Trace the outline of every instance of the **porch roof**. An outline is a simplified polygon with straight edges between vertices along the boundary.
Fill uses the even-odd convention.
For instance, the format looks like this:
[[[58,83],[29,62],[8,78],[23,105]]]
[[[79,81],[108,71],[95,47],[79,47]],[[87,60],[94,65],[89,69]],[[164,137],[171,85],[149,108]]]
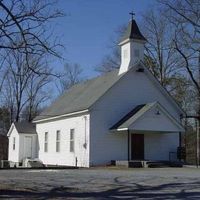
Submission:
[[[177,119],[170,115],[168,111],[159,103],[157,102],[152,102],[154,103],[150,103],[138,105],[132,110],[123,117],[115,124],[109,129],[112,131],[116,131],[131,130],[139,131],[160,132],[185,132],[184,128]]]
[[[35,124],[29,122],[23,121],[21,122],[14,122],[15,127],[17,130],[19,134],[24,134],[22,133],[27,134],[37,134],[36,129],[36,128]]]

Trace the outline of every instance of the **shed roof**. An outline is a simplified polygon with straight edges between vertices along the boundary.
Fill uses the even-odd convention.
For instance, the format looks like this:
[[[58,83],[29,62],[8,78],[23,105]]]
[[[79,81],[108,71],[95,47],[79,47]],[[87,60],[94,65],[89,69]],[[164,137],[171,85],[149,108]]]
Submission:
[[[14,122],[15,127],[20,135],[22,133],[27,134],[37,134],[36,132],[36,128],[35,124],[29,122],[23,121],[21,122]]]

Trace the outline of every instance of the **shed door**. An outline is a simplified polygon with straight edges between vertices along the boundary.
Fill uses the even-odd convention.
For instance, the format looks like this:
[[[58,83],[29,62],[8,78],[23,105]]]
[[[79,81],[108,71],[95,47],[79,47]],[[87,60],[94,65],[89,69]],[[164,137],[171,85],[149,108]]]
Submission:
[[[25,156],[23,157],[28,158],[32,158],[32,137],[28,136],[25,136],[24,143],[24,154]]]
[[[131,137],[131,159],[134,160],[144,160],[144,135],[142,134],[132,134]]]

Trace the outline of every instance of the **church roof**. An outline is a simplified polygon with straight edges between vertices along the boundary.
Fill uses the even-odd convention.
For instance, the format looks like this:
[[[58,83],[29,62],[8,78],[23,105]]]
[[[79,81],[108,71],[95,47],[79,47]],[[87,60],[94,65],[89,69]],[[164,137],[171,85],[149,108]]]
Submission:
[[[118,69],[113,71],[105,74],[96,78],[91,79],[79,84],[77,84],[73,86],[61,96],[50,106],[32,121],[36,121],[53,117],[55,117],[63,115],[70,113],[81,111],[88,109],[107,91],[120,79],[122,75],[118,75]]]
[[[119,75],[118,73],[118,69],[117,69],[103,75],[86,81],[75,85],[73,86],[68,90],[61,96],[56,100],[52,104],[33,120],[33,122],[37,122],[45,120],[48,120],[74,113],[79,112],[84,112],[90,109],[108,90],[123,77],[126,73]],[[152,80],[153,81],[155,81],[158,86],[166,96],[170,98],[170,99],[178,109],[182,112],[183,112],[176,102],[169,94],[159,83],[146,67],[145,71]],[[135,109],[130,113],[134,114]],[[131,70],[135,67],[133,67],[129,70]]]
[[[120,41],[123,42],[125,40],[130,39],[134,39],[146,41],[146,39],[142,34],[140,31],[138,26],[135,20],[133,18],[129,23],[125,33],[121,39]]]

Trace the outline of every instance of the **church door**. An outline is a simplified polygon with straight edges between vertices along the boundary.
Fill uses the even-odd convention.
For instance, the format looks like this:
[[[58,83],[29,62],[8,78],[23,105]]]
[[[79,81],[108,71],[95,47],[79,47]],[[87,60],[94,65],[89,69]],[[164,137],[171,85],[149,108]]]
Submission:
[[[144,160],[144,135],[142,134],[131,134],[131,160]]]

